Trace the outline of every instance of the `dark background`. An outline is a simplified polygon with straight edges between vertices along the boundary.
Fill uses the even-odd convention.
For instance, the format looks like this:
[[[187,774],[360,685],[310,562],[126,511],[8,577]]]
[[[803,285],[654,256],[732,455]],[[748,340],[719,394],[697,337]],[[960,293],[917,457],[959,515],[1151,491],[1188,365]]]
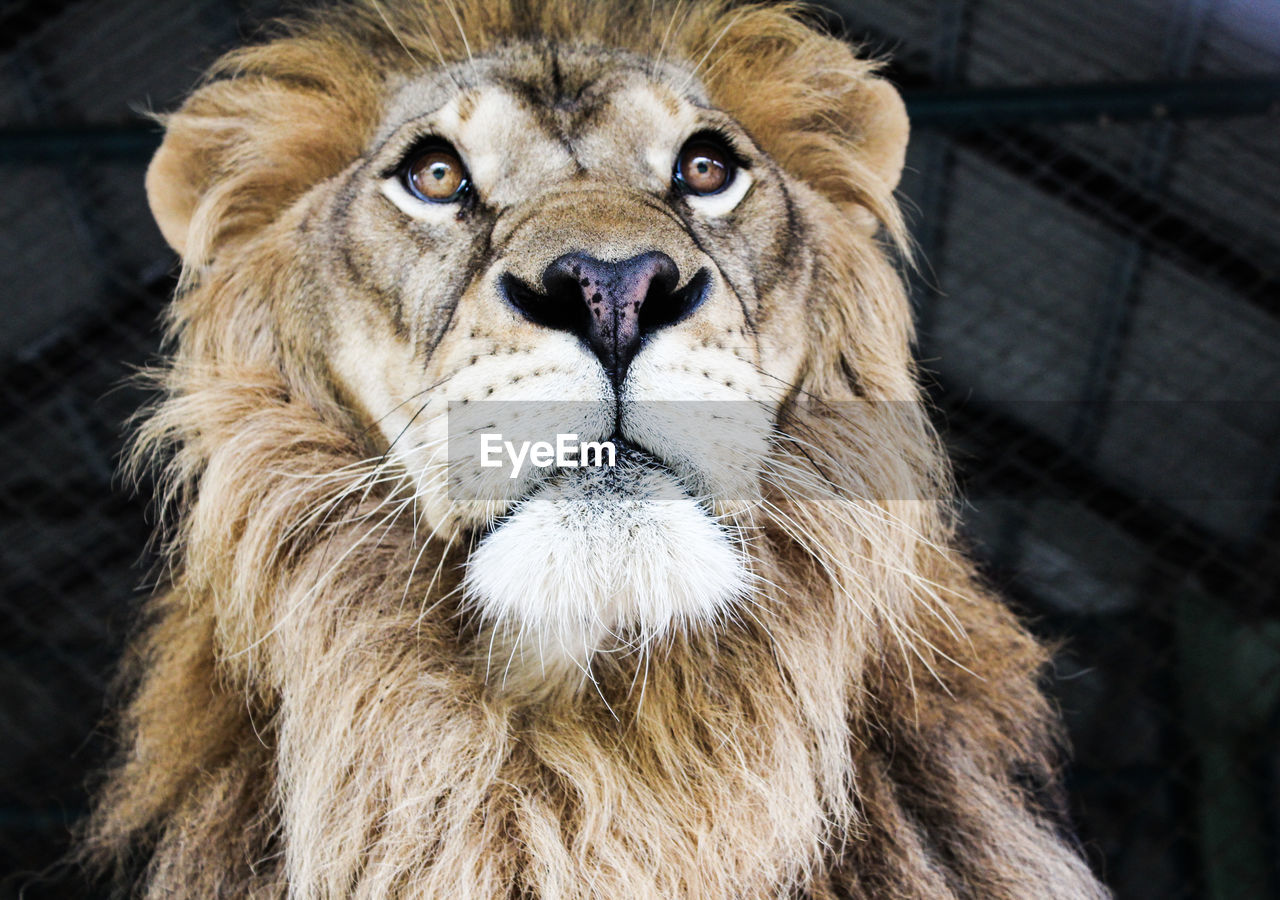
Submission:
[[[906,92],[916,125],[902,194],[926,262],[913,290],[922,330],[920,355],[967,493],[969,531],[988,573],[1039,633],[1063,645],[1047,683],[1068,721],[1076,759],[1067,774],[1074,814],[1091,861],[1120,898],[1280,898],[1280,58],[1280,0],[854,0],[828,3],[833,23],[892,61],[888,72]],[[145,505],[112,480],[125,419],[143,398],[122,380],[157,351],[156,318],[173,283],[174,261],[147,214],[141,176],[157,137],[136,111],[172,108],[212,57],[245,37],[275,3],[226,0],[13,0],[0,4],[0,662],[0,896],[11,896],[64,849],[68,827],[84,811],[84,782],[109,746],[102,728],[105,685],[144,588]],[[36,882],[29,896],[81,896],[86,889],[55,875]]]

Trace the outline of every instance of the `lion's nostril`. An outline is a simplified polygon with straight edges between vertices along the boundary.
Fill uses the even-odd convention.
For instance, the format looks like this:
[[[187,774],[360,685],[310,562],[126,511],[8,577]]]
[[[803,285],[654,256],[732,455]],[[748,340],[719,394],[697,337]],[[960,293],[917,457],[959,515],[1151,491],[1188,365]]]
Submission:
[[[508,273],[499,279],[499,291],[523,316],[538,324],[577,334],[592,349],[616,383],[620,383],[645,336],[661,328],[675,324],[693,312],[706,296],[710,280],[707,270],[701,269],[680,289],[677,264],[664,253],[653,251],[623,260],[608,263],[581,252],[566,254],[553,261],[542,274],[542,292]]]
[[[633,314],[638,317],[640,333],[646,334],[677,323],[689,315],[705,298],[711,277],[706,269],[699,269],[683,288],[676,289],[675,284],[654,284],[642,299],[633,300]]]

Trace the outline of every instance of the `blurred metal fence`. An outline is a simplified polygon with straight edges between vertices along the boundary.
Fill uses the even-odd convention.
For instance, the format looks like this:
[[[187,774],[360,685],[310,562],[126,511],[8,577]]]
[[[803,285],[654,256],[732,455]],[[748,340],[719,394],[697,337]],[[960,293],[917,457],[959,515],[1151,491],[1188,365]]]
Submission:
[[[903,191],[925,261],[913,290],[921,326],[920,356],[967,494],[970,537],[989,574],[1038,631],[1063,646],[1048,684],[1066,716],[1076,756],[1067,776],[1075,815],[1091,860],[1121,898],[1242,898],[1280,896],[1280,5],[1251,0],[851,0],[828,3],[833,25],[893,60],[888,71],[906,91],[916,124]],[[157,348],[156,318],[172,285],[173,261],[147,216],[140,178],[157,136],[137,120],[139,107],[170,108],[203,66],[274,5],[208,0],[33,0],[0,7],[0,402],[0,724],[0,873],[10,894],[63,850],[68,826],[83,811],[86,774],[103,760],[103,690],[141,593],[144,507],[112,483],[123,423],[141,398],[122,381]],[[66,878],[34,882],[30,895],[77,896]]]

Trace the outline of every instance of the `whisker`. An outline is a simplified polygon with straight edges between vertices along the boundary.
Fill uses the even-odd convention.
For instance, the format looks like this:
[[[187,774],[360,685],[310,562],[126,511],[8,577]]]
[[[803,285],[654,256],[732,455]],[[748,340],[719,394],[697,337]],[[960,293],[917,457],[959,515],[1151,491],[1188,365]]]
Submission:
[[[739,13],[723,27],[689,73],[687,78],[679,90],[681,94],[692,85],[700,69],[710,55],[716,48],[724,37],[743,17],[747,13]]]
[[[372,0],[373,6],[385,25],[388,31],[404,51],[410,60],[425,74],[428,70],[422,63],[412,52],[404,41],[387,16],[384,8],[382,4],[379,0]]]
[[[476,63],[463,25],[459,17],[455,3],[451,0],[444,0],[457,29],[458,33],[461,38],[470,64],[473,72],[473,76],[477,74]]]

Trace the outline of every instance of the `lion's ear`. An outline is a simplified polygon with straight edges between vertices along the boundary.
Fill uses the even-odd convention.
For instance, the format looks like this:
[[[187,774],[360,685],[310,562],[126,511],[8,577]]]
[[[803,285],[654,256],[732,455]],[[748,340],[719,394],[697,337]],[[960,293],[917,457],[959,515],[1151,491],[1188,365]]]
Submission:
[[[181,256],[185,256],[188,244],[188,234],[198,203],[210,185],[210,166],[207,151],[184,124],[180,115],[168,118],[166,136],[147,169],[145,184],[148,201],[154,218],[165,240]]]
[[[860,57],[855,47],[816,28],[783,8],[759,7],[722,42],[712,32],[707,39],[718,44],[723,54],[711,67],[708,85],[714,101],[728,110],[781,166],[839,207],[860,227],[872,232],[882,225],[899,234],[902,228],[893,193],[903,171],[909,128],[904,102],[892,84],[876,75],[878,63]]]
[[[269,45],[234,56],[235,76],[212,80],[197,90],[177,112],[165,117],[166,135],[147,171],[146,188],[150,207],[163,236],[189,267],[203,265],[272,222],[284,208],[313,185],[339,172],[360,154],[377,118],[379,82],[359,68],[360,63],[335,59],[314,61],[315,77],[300,78],[265,77],[274,58]]]
[[[857,130],[857,143],[860,157],[865,166],[891,190],[898,185],[904,166],[909,134],[909,123],[905,103],[893,84],[879,77],[864,78],[859,90],[855,91],[850,99],[853,108],[849,112]]]
[[[232,221],[261,213],[290,178],[292,161],[279,145],[282,133],[276,109],[288,106],[294,92],[283,90],[278,85],[257,83],[250,79],[217,80],[200,87],[177,111],[162,118],[166,134],[147,171],[145,183],[149,206],[164,238],[186,263],[198,265],[208,261],[213,245],[223,245],[224,231]],[[264,169],[274,170],[275,185],[262,177]]]
[[[311,91],[269,80],[246,77],[215,80],[199,88],[177,111],[164,117],[165,136],[145,175],[150,209],[165,239],[189,266],[204,265],[240,238],[267,224],[312,173],[308,164],[335,138],[321,135],[326,127],[333,134],[342,130],[333,126],[342,121]]]

